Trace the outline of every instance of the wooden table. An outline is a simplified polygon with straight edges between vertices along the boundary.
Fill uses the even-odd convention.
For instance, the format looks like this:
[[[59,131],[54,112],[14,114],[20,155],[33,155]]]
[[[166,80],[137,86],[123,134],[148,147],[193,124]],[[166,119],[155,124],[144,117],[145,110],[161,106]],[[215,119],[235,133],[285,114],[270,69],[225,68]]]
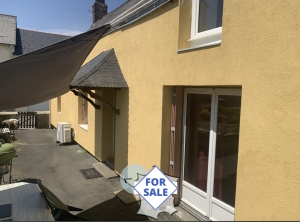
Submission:
[[[15,183],[13,184],[4,185],[0,186],[0,205],[12,204],[12,217],[11,217],[13,221],[54,221],[54,219],[49,208],[42,195],[42,193],[37,184],[21,183]]]

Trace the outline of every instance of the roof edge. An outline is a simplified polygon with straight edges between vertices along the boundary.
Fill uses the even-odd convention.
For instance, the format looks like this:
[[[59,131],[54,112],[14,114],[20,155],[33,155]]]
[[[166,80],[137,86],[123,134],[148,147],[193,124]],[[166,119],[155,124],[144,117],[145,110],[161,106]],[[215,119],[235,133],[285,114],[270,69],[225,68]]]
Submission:
[[[8,16],[16,18],[18,17],[13,15],[1,14],[0,12],[0,15]]]
[[[111,26],[111,27],[104,35],[104,36],[109,34],[117,30],[133,23],[139,20],[152,12],[156,10],[160,7],[164,5],[169,2],[169,3],[175,1],[173,0],[155,0],[154,2],[150,4],[146,7],[145,8],[138,11],[124,20],[123,20],[115,25]],[[98,27],[94,27],[90,29],[93,29]],[[95,22],[92,26],[95,24],[96,24]]]
[[[73,36],[59,34],[55,33],[46,32],[34,30],[31,30],[22,28],[18,28],[16,29],[27,31],[40,33],[47,34],[56,35],[68,37],[72,37]]]
[[[102,19],[106,17],[119,9],[120,8],[124,6],[122,5],[128,4],[130,0],[126,0],[125,2],[110,12],[102,17],[101,19]],[[94,22],[91,26],[91,27],[97,22],[98,21]]]

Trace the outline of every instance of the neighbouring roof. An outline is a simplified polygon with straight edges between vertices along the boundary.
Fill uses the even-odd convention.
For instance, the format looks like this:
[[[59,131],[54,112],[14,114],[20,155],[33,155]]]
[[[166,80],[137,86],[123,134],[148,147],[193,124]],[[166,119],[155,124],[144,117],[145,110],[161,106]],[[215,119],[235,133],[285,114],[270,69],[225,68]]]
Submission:
[[[16,16],[6,15],[0,14],[0,43],[5,44],[15,45],[16,43]]]
[[[114,49],[110,49],[112,50],[105,51],[100,54],[88,63],[83,66],[77,73],[73,79],[71,83],[71,88],[89,87],[92,88],[128,88],[127,82],[124,77],[118,62]]]
[[[53,44],[59,42],[68,38],[70,38],[70,36],[66,36],[57,34],[47,33],[41,32],[22,29],[17,29],[16,34],[16,43],[14,55],[22,55]]]

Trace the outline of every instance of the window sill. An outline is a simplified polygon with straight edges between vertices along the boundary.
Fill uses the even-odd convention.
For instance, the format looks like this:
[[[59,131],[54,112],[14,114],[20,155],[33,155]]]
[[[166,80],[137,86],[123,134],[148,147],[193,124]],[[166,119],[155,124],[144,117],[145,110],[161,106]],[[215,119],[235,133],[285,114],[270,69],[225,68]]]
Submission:
[[[79,124],[79,127],[87,131],[88,131],[88,124]]]
[[[192,50],[202,48],[213,46],[216,46],[221,44],[221,40],[213,42],[207,44],[199,45],[194,47],[186,48],[178,50],[177,51],[178,53]]]
[[[61,115],[61,112],[56,112],[60,115]]]
[[[188,40],[190,47],[190,48],[201,47],[211,46],[212,44],[216,44],[216,42],[221,42],[222,36],[222,27],[220,27],[214,29],[199,33]]]

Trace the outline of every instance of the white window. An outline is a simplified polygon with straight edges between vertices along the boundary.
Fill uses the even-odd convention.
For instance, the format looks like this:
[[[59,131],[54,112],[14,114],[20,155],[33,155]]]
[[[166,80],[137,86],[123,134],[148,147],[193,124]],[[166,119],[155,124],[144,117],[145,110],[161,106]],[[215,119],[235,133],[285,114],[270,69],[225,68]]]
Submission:
[[[78,115],[79,113],[78,117],[78,121],[79,127],[83,128],[84,130],[88,130],[88,101],[80,96],[78,98]],[[88,97],[88,94],[80,91],[79,93],[84,96]]]
[[[197,47],[206,46],[221,44],[222,30],[223,2],[225,0],[192,0],[192,17],[191,30],[190,47]]]
[[[82,99],[82,124],[88,124],[88,101],[84,99]],[[83,95],[87,96],[87,93],[83,93]]]
[[[57,97],[57,111],[60,115],[61,113],[61,96]]]

